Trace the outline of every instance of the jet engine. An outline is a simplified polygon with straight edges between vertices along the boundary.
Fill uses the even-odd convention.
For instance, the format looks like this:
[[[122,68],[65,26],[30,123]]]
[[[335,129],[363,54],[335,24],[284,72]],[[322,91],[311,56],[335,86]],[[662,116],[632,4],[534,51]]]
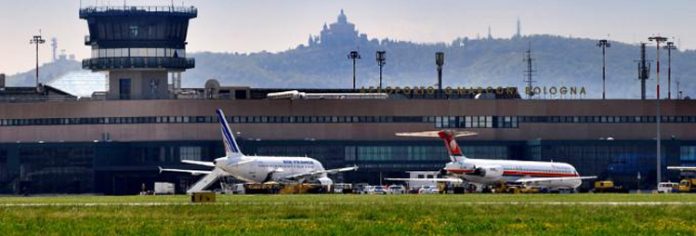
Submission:
[[[317,179],[322,186],[328,186],[333,184],[333,182],[330,178],[326,177],[322,177]]]
[[[490,180],[497,180],[503,177],[503,168],[500,166],[480,166],[475,169],[473,173],[469,174]]]

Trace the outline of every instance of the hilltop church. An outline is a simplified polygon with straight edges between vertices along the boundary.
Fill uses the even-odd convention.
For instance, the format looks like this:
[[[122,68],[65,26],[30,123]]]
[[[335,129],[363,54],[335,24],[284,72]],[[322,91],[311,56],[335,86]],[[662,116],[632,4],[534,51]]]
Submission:
[[[320,45],[326,47],[339,46],[345,46],[347,45],[354,46],[368,41],[366,34],[360,34],[356,29],[355,24],[348,22],[347,17],[342,9],[341,10],[336,22],[329,24],[331,25],[324,24],[319,36],[314,36],[310,35],[308,42],[309,47]]]

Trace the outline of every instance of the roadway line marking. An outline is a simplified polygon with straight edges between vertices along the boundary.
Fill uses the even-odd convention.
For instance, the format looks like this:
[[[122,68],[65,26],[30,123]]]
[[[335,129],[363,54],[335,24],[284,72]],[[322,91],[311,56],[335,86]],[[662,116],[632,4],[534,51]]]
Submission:
[[[268,203],[256,202],[226,202],[204,203],[176,202],[139,202],[135,203],[0,203],[0,208],[27,207],[91,207],[114,206],[150,207],[167,206],[194,206],[221,205],[225,206],[230,205],[267,205],[271,206],[278,205],[289,205],[293,204],[300,205],[371,205],[373,204],[361,203],[321,202],[308,203],[302,202],[272,202]],[[577,205],[594,206],[667,206],[671,205],[676,206],[696,206],[696,202],[606,202],[564,202],[560,201],[540,202],[521,202],[517,201],[515,202],[451,202],[439,204],[436,203],[432,205],[530,205],[528,206],[541,205],[573,206]]]

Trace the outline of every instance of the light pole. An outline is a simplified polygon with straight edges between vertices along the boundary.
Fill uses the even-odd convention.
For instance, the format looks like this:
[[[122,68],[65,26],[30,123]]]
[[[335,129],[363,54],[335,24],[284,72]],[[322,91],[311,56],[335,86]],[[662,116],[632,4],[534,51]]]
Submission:
[[[37,93],[39,90],[39,45],[45,43],[45,41],[42,37],[40,33],[39,35],[34,35],[30,40],[30,44],[35,44],[36,48],[36,71],[35,69],[36,77],[36,87]]]
[[[606,99],[606,65],[605,54],[606,48],[610,47],[612,45],[605,39],[601,39],[597,44],[597,46],[602,48],[603,64],[602,69],[603,89],[602,98],[603,100]]]
[[[656,174],[657,186],[661,181],[661,135],[660,126],[661,122],[660,105],[660,73],[659,75],[660,67],[660,63],[659,59],[660,53],[659,54],[660,46],[660,42],[666,42],[667,38],[659,36],[655,36],[653,37],[649,37],[649,41],[656,41],[656,67],[657,65],[656,74],[656,93],[657,115],[656,120],[657,132],[656,141],[657,139],[656,153],[657,157],[656,164]]]
[[[436,52],[436,61],[438,76],[438,92],[442,92],[442,68],[444,64],[444,52]]]
[[[682,91],[680,89],[680,81],[678,80],[676,81],[677,87],[677,99],[681,100],[682,98]]]
[[[352,51],[348,54],[348,58],[352,60],[353,66],[353,90],[357,89],[356,88],[356,60],[361,59],[361,57],[358,51]]]
[[[382,85],[382,77],[383,67],[386,63],[386,56],[385,58],[386,51],[377,51],[376,54],[376,60],[378,64],[380,70],[379,81],[379,88],[381,91]]]
[[[668,50],[668,100],[671,100],[671,50],[675,50],[677,49],[673,42],[667,42],[665,47],[663,48]]]

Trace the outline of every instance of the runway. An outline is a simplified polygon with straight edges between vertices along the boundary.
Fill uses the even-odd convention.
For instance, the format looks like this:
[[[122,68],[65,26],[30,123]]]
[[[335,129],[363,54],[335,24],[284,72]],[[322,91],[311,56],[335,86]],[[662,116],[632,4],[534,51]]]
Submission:
[[[147,207],[170,206],[200,206],[217,205],[224,206],[247,205],[340,205],[361,205],[368,206],[372,203],[366,203],[362,204],[358,203],[327,202],[316,202],[308,204],[307,203],[297,204],[289,202],[225,202],[203,203],[177,202],[160,202],[106,203],[102,202],[82,203],[6,203],[0,204],[0,208],[44,207],[108,207],[112,206],[133,207]],[[615,201],[611,202],[593,202],[571,201],[567,202],[561,201],[553,201],[525,202],[519,201],[501,202],[495,201],[493,202],[451,202],[427,203],[430,205],[448,205],[452,206],[463,205],[505,205],[544,206],[579,206],[577,205],[586,206],[696,206],[696,202],[679,202],[671,201],[667,202],[653,201],[648,202],[644,201],[624,202]],[[395,205],[403,205],[403,203],[395,203]]]

